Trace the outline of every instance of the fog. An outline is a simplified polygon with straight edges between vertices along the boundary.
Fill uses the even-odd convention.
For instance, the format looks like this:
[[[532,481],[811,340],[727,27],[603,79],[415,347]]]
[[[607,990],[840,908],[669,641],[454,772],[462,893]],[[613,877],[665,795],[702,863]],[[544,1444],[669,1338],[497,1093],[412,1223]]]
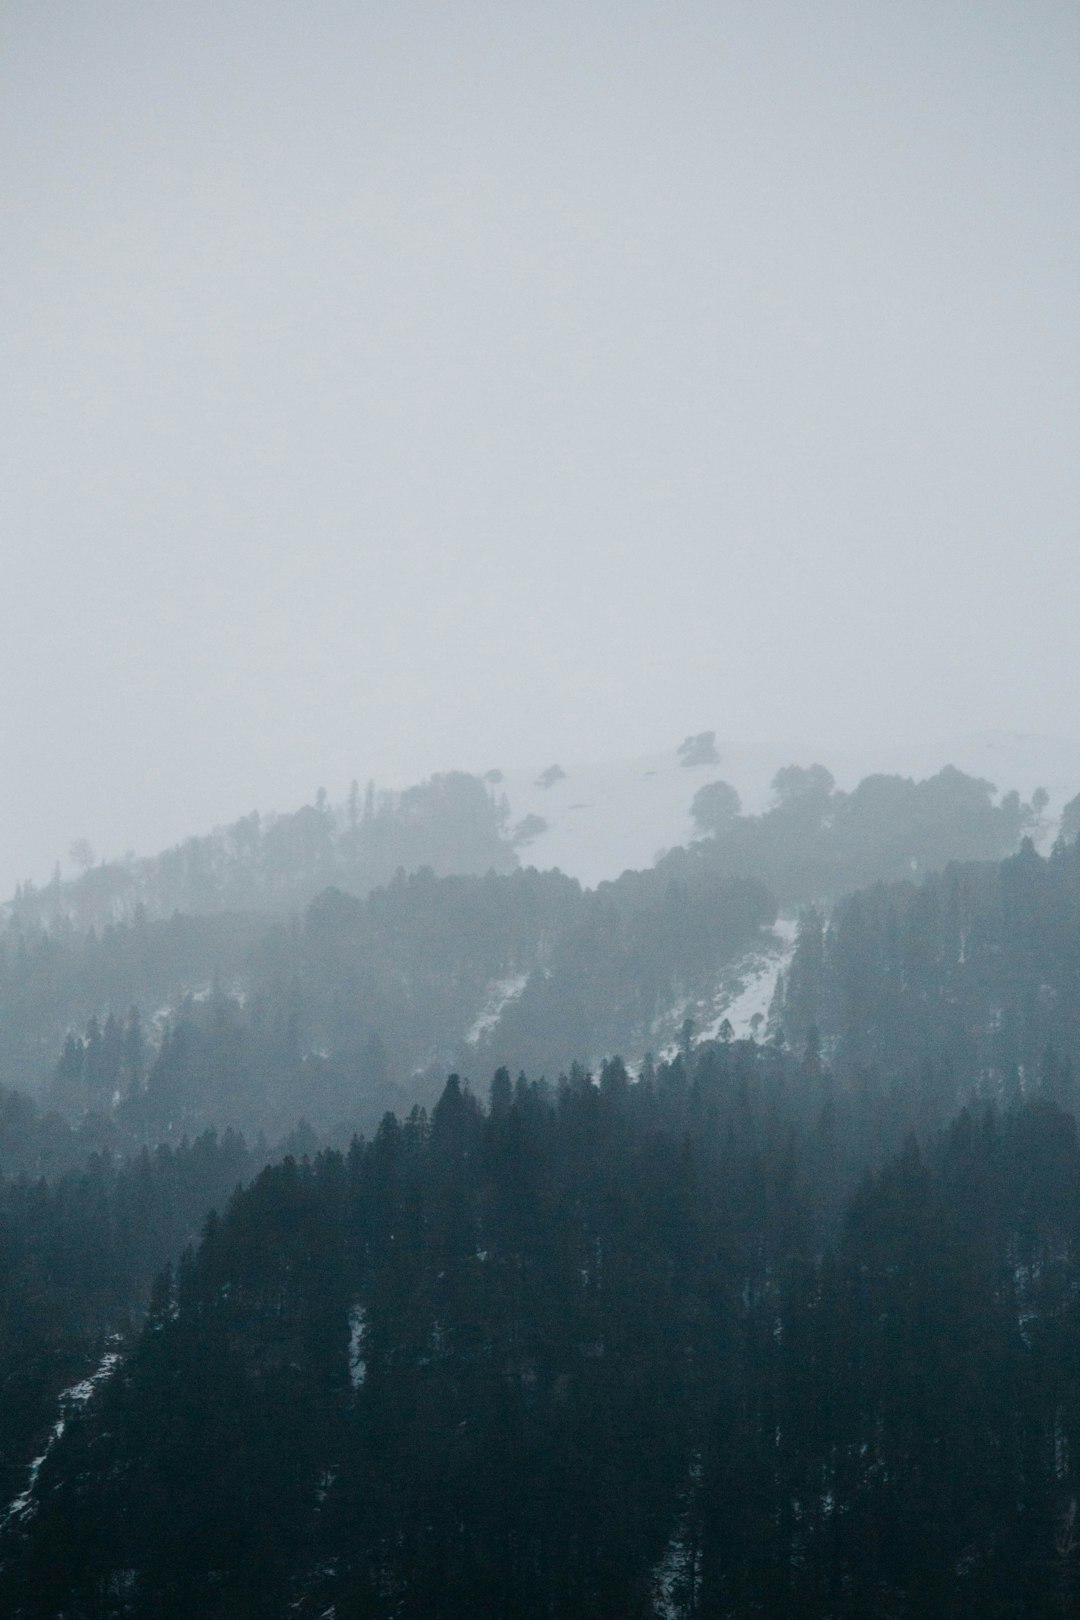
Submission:
[[[0,887],[47,874],[79,836],[105,854],[157,846],[253,808],[290,808],[322,785],[339,798],[351,781],[646,752],[704,726],[741,739],[808,736],[846,748],[992,727],[1075,734],[1078,651],[1076,208],[1080,15],[1070,4],[693,3],[477,4],[6,0],[0,45],[5,343],[3,382],[4,773],[0,805]]]

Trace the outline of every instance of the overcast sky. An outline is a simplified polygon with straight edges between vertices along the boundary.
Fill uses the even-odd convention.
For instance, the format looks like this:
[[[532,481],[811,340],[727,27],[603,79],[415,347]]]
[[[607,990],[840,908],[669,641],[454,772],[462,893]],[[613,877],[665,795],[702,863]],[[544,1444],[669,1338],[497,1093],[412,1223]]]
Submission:
[[[253,808],[292,808],[322,784],[340,798],[351,780],[646,751],[708,726],[729,737],[912,738],[991,727],[1076,734],[1080,671],[1078,492],[1080,8],[1037,0],[822,1],[458,0],[4,0],[0,7],[0,246],[4,297],[1,885],[47,872],[80,835],[108,854],[155,847]]]

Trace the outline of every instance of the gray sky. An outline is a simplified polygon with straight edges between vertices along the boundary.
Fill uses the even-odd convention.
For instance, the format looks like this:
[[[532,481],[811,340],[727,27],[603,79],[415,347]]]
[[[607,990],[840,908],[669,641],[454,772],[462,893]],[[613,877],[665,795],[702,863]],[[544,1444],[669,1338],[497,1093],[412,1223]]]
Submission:
[[[252,808],[292,807],[322,783],[338,798],[350,779],[641,752],[707,726],[734,737],[913,738],[987,726],[1075,734],[1080,671],[1077,463],[1080,12],[1073,3],[552,0],[379,0],[8,0],[0,6],[0,258],[3,281],[2,476],[4,760],[0,804],[0,886],[47,871],[84,834],[104,853],[156,846]]]

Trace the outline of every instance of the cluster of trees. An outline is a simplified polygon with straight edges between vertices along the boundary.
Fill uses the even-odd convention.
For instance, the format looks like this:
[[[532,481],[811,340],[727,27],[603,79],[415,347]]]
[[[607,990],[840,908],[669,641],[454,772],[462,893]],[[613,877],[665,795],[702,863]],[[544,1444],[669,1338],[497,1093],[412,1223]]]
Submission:
[[[351,1019],[384,1007],[377,1028],[390,1049],[396,1029],[418,1031],[413,1060],[441,1072],[470,1057],[462,1038],[481,1012],[490,985],[517,978],[522,987],[487,1030],[476,1032],[475,1051],[492,1065],[512,1061],[539,1073],[557,1074],[571,1052],[587,1062],[618,1049],[644,1051],[655,1021],[683,996],[713,986],[722,967],[751,946],[776,918],[776,904],[761,884],[707,874],[692,889],[660,871],[631,872],[590,892],[557,872],[524,871],[505,878],[435,880],[427,872],[400,879],[362,904],[340,895],[327,895],[308,913],[304,983],[319,1004],[318,1025],[334,1048],[357,1038]]]
[[[49,886],[22,885],[10,906],[12,914],[24,922],[52,927],[68,921],[81,931],[133,918],[140,909],[150,918],[170,917],[176,911],[201,915],[225,912],[291,912],[303,908],[318,892],[333,884],[360,895],[388,881],[399,868],[410,871],[426,865],[440,874],[514,870],[517,861],[507,829],[509,807],[488,782],[464,773],[452,771],[400,792],[352,789],[346,804],[332,807],[322,789],[314,802],[291,814],[260,816],[258,811],[210,834],[189,839],[158,856],[94,864],[91,852],[82,850],[82,874],[64,882],[58,872]]]
[[[141,1010],[144,1034],[149,1037],[155,1014],[179,1002],[186,992],[242,981],[250,969],[258,943],[277,925],[270,917],[235,913],[209,917],[177,915],[155,921],[138,911],[131,921],[82,932],[68,919],[46,927],[9,916],[0,930],[0,1085],[36,1090],[51,1069],[68,1032],[84,1029],[92,1018],[124,1024],[135,1006]]]
[[[0,1178],[52,1179],[66,1171],[83,1166],[92,1153],[124,1153],[140,1145],[125,1140],[114,1118],[98,1113],[87,1113],[76,1123],[55,1109],[42,1107],[26,1093],[12,1088],[0,1087]]]
[[[78,1137],[95,1136],[121,1151],[163,1141],[175,1143],[211,1127],[248,1131],[278,1142],[303,1121],[307,1128],[347,1139],[355,1129],[371,1130],[389,1107],[402,1107],[406,1093],[390,1079],[388,1054],[375,1033],[359,1045],[331,1053],[310,1048],[304,1038],[309,1022],[300,990],[280,1004],[259,995],[244,1003],[219,991],[198,1002],[189,996],[164,1024],[158,1045],[146,1046],[137,1011],[122,1025],[110,1016],[103,1028],[92,1018],[84,1036],[68,1035],[49,1087],[49,1099],[59,1113],[78,1120]]]
[[[1042,1097],[1005,1112],[966,1112],[922,1149],[903,1138],[924,1098],[844,1083],[808,1054],[736,1041],[703,1047],[633,1081],[612,1061],[595,1082],[577,1070],[554,1087],[497,1072],[486,1109],[452,1076],[432,1114],[387,1119],[371,1142],[268,1168],[156,1285],[145,1329],[118,1371],[45,1458],[32,1512],[8,1524],[3,1535],[0,1604],[18,1620],[251,1615],[602,1617],[793,1615],[812,1620],[1070,1614],[1077,1597],[1080,1406],[1080,1152],[1073,1118]],[[880,1149],[887,1162],[856,1185]]]
[[[537,971],[530,973],[520,996],[509,1002],[490,1034],[478,1046],[488,1060],[526,1065],[534,1073],[557,1074],[569,1051],[589,1063],[618,1050],[640,1056],[657,1043],[658,1032],[669,1032],[673,1009],[687,1001],[706,1000],[715,989],[723,969],[752,948],[776,920],[777,908],[770,892],[759,882],[705,872],[693,886],[666,872],[629,873],[584,895],[575,922],[550,942]]]
[[[955,864],[921,882],[874,886],[839,903],[827,924],[813,907],[802,918],[795,955],[776,1014],[792,1040],[805,1040],[812,1025],[843,1068],[872,1067],[888,1072],[930,1061],[948,1063],[955,1072],[976,1078],[990,1097],[1015,1096],[1027,1092],[1043,1071],[1055,1071],[1057,1086],[1068,1087],[1072,1068],[1080,1065],[1080,844],[1059,840],[1048,857],[1040,857],[1028,840],[1016,855],[999,864]]]
[[[773,807],[759,816],[743,816],[737,791],[724,781],[709,782],[696,793],[691,810],[701,838],[689,851],[676,851],[666,859],[675,870],[692,869],[693,862],[766,882],[782,906],[828,900],[870,884],[938,870],[953,860],[999,860],[1015,851],[1024,835],[1038,829],[1048,801],[1044,790],[1037,790],[1028,804],[1013,790],[995,802],[995,786],[949,767],[921,782],[898,776],[876,775],[865,778],[848,794],[837,789],[831,773],[819,764],[807,768],[791,765],[776,773]]]

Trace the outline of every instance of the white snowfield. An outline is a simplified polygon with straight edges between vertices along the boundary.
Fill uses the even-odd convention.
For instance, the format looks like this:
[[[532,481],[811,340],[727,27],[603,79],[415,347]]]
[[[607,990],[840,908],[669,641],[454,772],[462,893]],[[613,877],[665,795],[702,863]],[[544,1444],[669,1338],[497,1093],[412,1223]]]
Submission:
[[[688,842],[695,834],[690,808],[696,791],[710,781],[725,780],[738,790],[745,813],[760,813],[771,804],[771,780],[783,765],[823,764],[831,771],[839,787],[849,791],[865,776],[882,772],[924,780],[950,764],[970,775],[990,780],[1002,794],[1015,788],[1025,800],[1041,785],[1050,794],[1044,847],[1052,839],[1061,807],[1080,791],[1080,742],[1036,735],[986,732],[913,747],[873,745],[858,749],[803,742],[748,744],[717,737],[718,763],[684,767],[674,744],[669,750],[631,759],[583,762],[546,760],[531,767],[505,771],[493,791],[507,794],[512,829],[529,816],[542,817],[548,828],[517,849],[523,865],[545,869],[556,867],[588,886],[618,877],[623,870],[650,867],[660,852]],[[549,786],[542,786],[543,771],[558,763],[565,774]]]

